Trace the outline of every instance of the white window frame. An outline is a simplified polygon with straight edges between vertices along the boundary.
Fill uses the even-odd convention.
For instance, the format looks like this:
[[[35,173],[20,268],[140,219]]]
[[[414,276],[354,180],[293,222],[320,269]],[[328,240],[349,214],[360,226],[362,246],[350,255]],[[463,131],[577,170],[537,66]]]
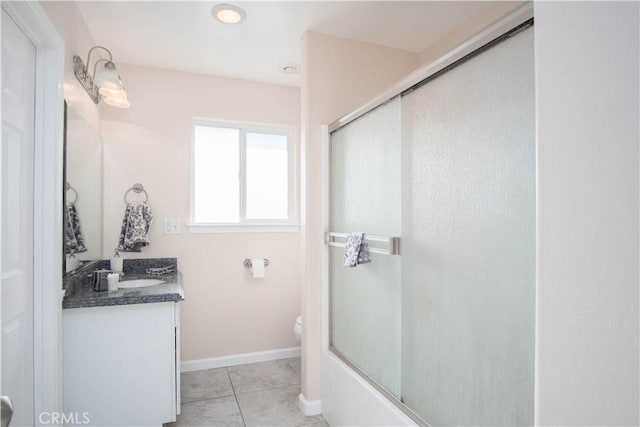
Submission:
[[[190,221],[187,225],[190,233],[227,233],[250,232],[299,232],[297,197],[297,180],[298,172],[296,165],[297,154],[295,140],[295,128],[281,126],[265,125],[242,122],[216,121],[205,119],[193,119],[191,125],[191,156],[190,179]],[[238,223],[216,223],[196,222],[195,216],[195,126],[204,126],[235,129],[239,129],[239,154],[240,158],[239,169],[240,174],[239,189],[240,218]],[[288,166],[288,219],[275,220],[263,219],[246,219],[246,137],[247,133],[263,133],[275,135],[282,135],[287,137]]]

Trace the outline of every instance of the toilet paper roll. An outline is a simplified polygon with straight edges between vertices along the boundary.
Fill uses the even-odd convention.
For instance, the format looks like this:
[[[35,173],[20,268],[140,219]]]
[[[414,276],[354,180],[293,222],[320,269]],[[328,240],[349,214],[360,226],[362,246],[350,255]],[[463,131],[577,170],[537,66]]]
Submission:
[[[251,258],[251,269],[253,274],[253,278],[264,278],[265,276],[265,262],[264,258]]]

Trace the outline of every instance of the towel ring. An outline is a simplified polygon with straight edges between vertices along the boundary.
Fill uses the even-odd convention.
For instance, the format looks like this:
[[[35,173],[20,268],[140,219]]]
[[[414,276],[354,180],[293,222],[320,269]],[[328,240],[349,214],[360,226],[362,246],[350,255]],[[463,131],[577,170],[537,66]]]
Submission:
[[[71,201],[67,200],[67,204],[74,204],[77,202],[78,198],[78,194],[76,190],[67,182],[65,185],[65,192],[67,192],[70,190],[72,191],[74,195],[74,199]]]
[[[136,194],[143,193],[144,193],[145,197],[144,203],[148,202],[148,194],[141,183],[136,183],[130,188],[125,192],[124,197],[125,204],[129,204],[128,200],[127,202],[127,197],[128,193],[132,191],[136,193]]]

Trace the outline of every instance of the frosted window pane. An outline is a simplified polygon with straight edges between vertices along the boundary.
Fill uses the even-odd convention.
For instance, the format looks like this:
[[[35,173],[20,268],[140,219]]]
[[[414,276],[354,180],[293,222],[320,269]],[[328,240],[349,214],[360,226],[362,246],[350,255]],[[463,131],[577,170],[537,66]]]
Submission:
[[[431,425],[460,425],[489,426],[533,424],[534,378],[535,232],[535,140],[533,30],[529,29],[501,43],[402,98],[403,171],[402,262],[402,396],[405,403]]]
[[[288,219],[288,188],[289,181],[288,177],[289,171],[288,138],[284,135],[279,135],[256,133],[246,133],[246,174],[247,178],[246,191],[246,206],[248,219]]]
[[[196,222],[225,223],[238,223],[240,218],[239,211],[240,201],[239,180],[239,129],[221,128],[206,126],[195,126],[194,147],[195,207],[194,218]]]
[[[358,231],[374,235],[398,236],[401,230],[400,192],[401,166],[401,149],[400,102],[398,97],[333,133],[331,142],[332,194],[331,230],[338,232]],[[398,397],[400,393],[400,303],[400,258],[381,254],[372,254],[372,262],[352,268],[343,267],[343,249],[331,247],[330,265],[331,271],[331,341],[336,350]]]

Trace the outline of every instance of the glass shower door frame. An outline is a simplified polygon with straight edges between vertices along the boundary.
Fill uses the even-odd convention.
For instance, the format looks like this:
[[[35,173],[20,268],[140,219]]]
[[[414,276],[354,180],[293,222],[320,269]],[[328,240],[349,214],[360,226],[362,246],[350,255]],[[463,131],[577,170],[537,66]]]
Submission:
[[[327,167],[328,172],[325,216],[328,229],[325,229],[326,263],[327,299],[326,320],[325,348],[336,357],[354,371],[375,389],[419,425],[430,425],[382,385],[344,355],[333,345],[333,307],[331,303],[333,295],[332,288],[333,279],[331,269],[331,257],[328,233],[336,231],[333,227],[332,212],[333,177],[332,162],[332,137],[334,132],[389,101],[397,96],[405,94],[423,85],[481,53],[511,36],[533,25],[533,3],[528,2],[517,9],[430,64],[420,68],[368,103],[327,126],[327,145],[326,152],[328,156]]]
[[[351,273],[358,273],[363,269],[379,268],[385,265],[393,266],[393,260],[388,258],[396,258],[396,263],[400,261],[397,257],[401,252],[401,238],[396,235],[390,235],[399,233],[401,228],[400,214],[398,210],[395,220],[397,225],[373,221],[368,218],[364,221],[368,224],[370,231],[380,232],[381,229],[390,232],[396,230],[388,235],[380,236],[367,233],[368,250],[372,258],[372,264],[367,264],[351,269],[347,269],[347,275]],[[326,150],[328,154],[328,166],[329,172],[327,182],[328,191],[327,204],[327,214],[329,229],[325,233],[325,243],[327,247],[327,258],[328,284],[335,283],[334,270],[332,266],[332,255],[342,256],[335,247],[344,247],[344,244],[335,240],[346,240],[346,231],[363,231],[362,229],[354,230],[344,230],[337,226],[334,216],[332,203],[334,192],[334,160],[336,156],[335,144],[340,142],[335,140],[334,133],[328,133],[328,142]],[[378,391],[397,406],[403,405],[396,395],[387,387],[359,365],[353,359],[338,349],[334,342],[334,321],[335,315],[333,302],[334,298],[334,290],[333,286],[327,286],[328,292],[328,323],[327,346],[330,352],[356,372]],[[389,178],[392,183],[395,177],[398,183],[401,175],[400,162],[401,154],[399,140],[397,148],[397,164],[391,160],[386,162],[390,168],[372,168],[379,172],[375,178],[386,183]],[[399,94],[368,111],[368,113],[380,108],[385,108],[383,115],[389,118],[395,115],[398,121],[397,131],[400,132],[400,97]],[[377,363],[374,367],[381,379],[393,383],[393,370],[381,373],[380,370],[385,371],[385,365]],[[380,295],[389,292],[393,294],[393,289],[382,290],[376,287],[380,282],[373,281],[365,283],[372,286],[369,295],[374,294]],[[396,380],[399,387],[400,381],[400,354],[397,359],[390,359],[397,362],[397,376]],[[413,420],[420,424],[425,424],[417,415],[411,413],[409,408],[408,412]],[[374,188],[386,194],[383,189],[368,182],[363,186]],[[369,148],[380,147],[380,134],[372,139],[378,139],[378,145]],[[398,327],[400,327],[401,312],[397,312]],[[383,268],[377,272],[382,276],[388,272]],[[350,223],[357,227],[363,227],[362,223]],[[393,324],[394,317],[391,313],[389,324]],[[365,217],[376,216],[377,212],[372,212],[371,215],[364,215]],[[395,204],[391,204],[391,211],[396,211]],[[389,139],[382,136],[382,142],[386,143]],[[400,329],[395,337],[400,340]],[[354,285],[355,283],[342,283],[342,285]],[[339,259],[337,259],[340,265],[339,269],[343,268]],[[395,221],[392,214],[390,223]],[[401,277],[396,277],[398,284]],[[389,207],[388,200],[385,204]],[[374,329],[373,324],[368,324]],[[363,150],[368,153],[372,151]],[[380,195],[376,193],[373,197]],[[380,278],[374,275],[375,279]],[[361,168],[367,166],[357,166]],[[398,192],[398,202],[400,197]],[[398,387],[398,396],[400,391]]]

